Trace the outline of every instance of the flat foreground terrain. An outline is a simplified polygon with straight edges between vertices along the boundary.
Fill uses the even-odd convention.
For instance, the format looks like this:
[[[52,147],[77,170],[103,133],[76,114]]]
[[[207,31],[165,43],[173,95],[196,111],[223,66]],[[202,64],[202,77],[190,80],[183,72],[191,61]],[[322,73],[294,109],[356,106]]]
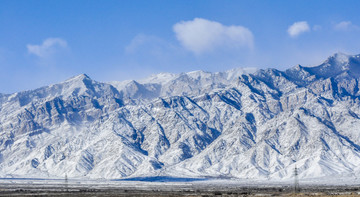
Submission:
[[[152,182],[130,181],[86,181],[73,181],[63,182],[60,180],[55,180],[51,181],[47,180],[3,180],[0,184],[0,196],[101,196],[141,196],[145,197],[150,196],[155,196],[159,197],[164,196],[240,196],[318,196],[360,196],[360,185],[354,185],[349,186],[345,185],[340,186],[328,185],[304,185],[300,186],[300,192],[295,194],[293,186],[289,184],[278,185],[274,184],[270,185],[258,184],[245,184],[232,181],[228,183],[226,181],[212,182],[203,181],[195,182]]]

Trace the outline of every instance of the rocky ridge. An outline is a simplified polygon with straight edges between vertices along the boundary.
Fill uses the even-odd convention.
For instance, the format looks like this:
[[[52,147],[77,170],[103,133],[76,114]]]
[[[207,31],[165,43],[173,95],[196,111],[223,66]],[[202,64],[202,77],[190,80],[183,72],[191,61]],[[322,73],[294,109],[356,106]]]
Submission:
[[[359,87],[360,55],[335,54],[327,59],[323,64],[315,67],[304,67],[299,65],[284,71],[269,69],[255,71],[240,69],[225,72],[213,73],[198,71],[179,74],[162,73],[141,81],[114,82],[106,83],[94,81],[86,75],[79,75],[61,83],[40,88],[8,95],[0,94],[0,175],[4,177],[62,177],[66,174],[70,177],[103,178],[110,179],[143,176],[219,177],[226,178],[270,179],[282,180],[292,177],[295,164],[299,169],[299,177],[304,178],[331,176],[357,177],[360,173],[360,122]]]

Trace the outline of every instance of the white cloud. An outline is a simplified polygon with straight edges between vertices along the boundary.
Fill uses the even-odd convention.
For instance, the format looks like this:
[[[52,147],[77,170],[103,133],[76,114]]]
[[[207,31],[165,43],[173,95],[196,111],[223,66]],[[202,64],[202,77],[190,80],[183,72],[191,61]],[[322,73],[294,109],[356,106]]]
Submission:
[[[67,46],[67,42],[64,40],[60,38],[47,38],[46,41],[45,39],[41,45],[34,45],[28,44],[27,47],[29,53],[32,54],[33,54],[41,58],[45,58],[50,56],[59,48],[66,48]]]
[[[242,26],[226,26],[221,24],[221,23],[200,18],[195,18],[194,20],[188,21],[182,21],[174,25],[173,29],[179,42],[181,43],[183,47],[198,55],[207,52],[213,51],[218,48],[232,49],[241,47],[252,48],[253,46],[253,35],[251,31],[247,28]]]
[[[359,29],[359,27],[351,23],[353,22],[350,21],[342,21],[342,22],[335,24],[334,27],[335,30],[344,31],[352,30],[357,29]]]
[[[290,26],[289,27],[287,31],[290,36],[293,37],[293,38],[298,36],[303,33],[308,32],[310,31],[310,27],[306,21],[299,21],[294,23]]]

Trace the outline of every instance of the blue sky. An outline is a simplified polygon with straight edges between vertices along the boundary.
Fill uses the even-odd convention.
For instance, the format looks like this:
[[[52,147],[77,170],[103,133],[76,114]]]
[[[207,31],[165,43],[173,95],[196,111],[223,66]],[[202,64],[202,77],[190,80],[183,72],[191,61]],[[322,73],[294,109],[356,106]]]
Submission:
[[[360,15],[358,11],[360,1],[352,0],[342,1],[328,0],[270,1],[266,0],[260,1],[200,0],[196,1],[184,0],[143,0],[119,1],[63,0],[0,0],[0,93],[9,93],[31,89],[59,82],[84,72],[97,81],[118,81],[143,78],[152,74],[163,72],[181,73],[195,70],[222,71],[237,67],[277,68],[283,70],[298,64],[307,66],[320,64],[326,58],[336,52],[343,52],[349,54],[360,54]]]

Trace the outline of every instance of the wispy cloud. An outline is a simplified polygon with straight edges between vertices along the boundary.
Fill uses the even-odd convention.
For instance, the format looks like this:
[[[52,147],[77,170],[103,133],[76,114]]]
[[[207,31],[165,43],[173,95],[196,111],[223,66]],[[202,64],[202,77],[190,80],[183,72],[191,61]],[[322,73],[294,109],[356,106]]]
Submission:
[[[226,26],[218,22],[208,20],[200,18],[195,18],[194,20],[188,21],[182,21],[177,23],[173,26],[173,30],[175,33],[178,40],[184,48],[198,55],[204,53],[213,51],[219,48],[237,48],[241,47],[252,48],[253,44],[254,37],[252,33],[248,28],[241,26]]]
[[[57,50],[63,48],[67,48],[67,43],[64,39],[58,38],[48,38],[44,40],[42,44],[38,45],[36,45],[28,44],[27,47],[28,53],[35,55],[41,58],[47,58],[54,54]]]
[[[165,68],[170,65],[174,63],[173,61],[177,61],[177,59],[187,59],[182,55],[186,54],[184,49],[176,45],[172,44],[172,43],[157,36],[143,34],[139,34],[134,37],[124,49],[124,57],[123,61],[129,61],[129,64],[135,64],[139,66],[143,65],[150,66],[153,68],[157,67],[161,67]]]
[[[312,28],[313,31],[318,31],[322,30],[322,26],[318,25],[314,25]]]
[[[125,48],[125,52],[128,53],[133,53],[140,47],[149,40],[149,36],[142,34],[138,34],[138,35],[134,37],[131,41]]]
[[[310,27],[306,21],[299,21],[294,23],[290,26],[289,27],[287,31],[290,36],[294,38],[306,32],[309,32],[310,31]]]
[[[164,58],[165,54],[172,53],[179,53],[178,48],[175,47],[175,46],[159,37],[151,35],[141,34],[137,34],[125,48],[125,53],[128,55],[139,55],[141,54],[145,56],[151,56],[154,58]]]
[[[347,31],[356,29],[360,29],[357,25],[352,24],[352,22],[350,21],[342,21],[334,25],[334,29],[340,31]]]
[[[145,50],[149,50],[150,53],[161,50],[171,48],[171,45],[167,42],[160,38],[156,36],[149,35],[143,34],[139,34],[135,36],[131,41],[125,48],[125,52],[128,54],[135,53],[145,49]]]

